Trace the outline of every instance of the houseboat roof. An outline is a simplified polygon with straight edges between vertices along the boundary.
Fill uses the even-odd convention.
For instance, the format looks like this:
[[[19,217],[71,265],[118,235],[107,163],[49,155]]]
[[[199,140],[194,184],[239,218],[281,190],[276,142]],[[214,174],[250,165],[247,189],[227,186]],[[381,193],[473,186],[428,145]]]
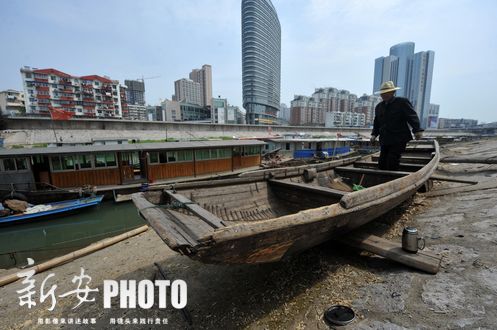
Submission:
[[[254,140],[224,140],[220,141],[200,141],[178,142],[148,143],[124,144],[100,145],[92,145],[70,146],[55,147],[33,148],[7,149],[0,149],[0,157],[13,156],[49,155],[59,154],[80,153],[110,152],[115,151],[128,151],[171,150],[192,149],[215,148],[245,146],[253,146],[264,145],[265,142]]]
[[[286,143],[311,142],[326,142],[347,141],[358,141],[357,139],[353,139],[345,137],[335,138],[337,137],[333,137],[331,138],[300,138],[284,139],[280,138],[272,139],[267,139],[266,141],[276,142],[281,143]]]

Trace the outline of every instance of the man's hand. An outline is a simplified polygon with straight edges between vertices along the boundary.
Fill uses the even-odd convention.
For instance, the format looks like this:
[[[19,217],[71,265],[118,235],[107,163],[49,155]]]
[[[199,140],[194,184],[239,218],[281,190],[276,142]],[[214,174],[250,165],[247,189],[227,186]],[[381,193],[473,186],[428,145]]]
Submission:
[[[375,142],[377,138],[377,136],[373,135],[371,135],[370,140],[371,143],[375,143]]]
[[[419,131],[421,132],[418,132],[414,133],[415,137],[416,140],[420,140],[422,138],[423,132]]]

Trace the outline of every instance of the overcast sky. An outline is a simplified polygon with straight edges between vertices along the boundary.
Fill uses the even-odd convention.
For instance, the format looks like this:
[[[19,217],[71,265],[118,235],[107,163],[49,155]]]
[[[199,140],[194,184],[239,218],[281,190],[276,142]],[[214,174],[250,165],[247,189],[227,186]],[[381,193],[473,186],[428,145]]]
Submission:
[[[0,48],[0,89],[22,89],[19,69],[23,66],[42,68],[55,68],[76,76],[95,74],[106,75],[118,80],[154,77],[161,77],[146,80],[146,99],[149,104],[158,104],[159,99],[172,98],[175,80],[186,77],[193,68],[199,68],[205,63],[213,66],[213,96],[227,97],[230,104],[242,106],[241,73],[241,12],[239,0],[159,0],[155,1],[105,0],[72,1],[68,0],[20,1],[2,1],[0,16],[0,29],[3,39]],[[411,41],[416,43],[416,51],[434,50],[435,58],[431,102],[440,105],[440,117],[477,119],[486,122],[497,121],[497,105],[493,96],[497,90],[497,0],[377,0],[273,0],[282,28],[281,102],[289,105],[295,94],[311,95],[316,87],[334,87],[347,90],[358,95],[372,93],[374,65],[375,58],[388,55],[390,46],[402,42]]]

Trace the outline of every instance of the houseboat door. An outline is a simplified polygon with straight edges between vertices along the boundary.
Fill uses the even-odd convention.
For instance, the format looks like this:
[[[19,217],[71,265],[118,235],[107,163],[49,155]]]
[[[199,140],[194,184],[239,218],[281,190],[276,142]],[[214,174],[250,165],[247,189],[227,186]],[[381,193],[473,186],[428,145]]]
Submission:
[[[236,170],[241,168],[241,159],[242,147],[234,147],[233,150],[232,154],[232,158],[233,170]]]
[[[140,152],[136,151],[131,152],[121,152],[119,155],[119,160],[122,182],[123,183],[138,182],[146,180],[146,165],[144,157],[140,157]]]
[[[43,184],[49,184],[51,183],[50,178],[50,167],[48,157],[43,155],[37,155],[32,157],[32,164],[31,166],[34,177],[35,182]]]

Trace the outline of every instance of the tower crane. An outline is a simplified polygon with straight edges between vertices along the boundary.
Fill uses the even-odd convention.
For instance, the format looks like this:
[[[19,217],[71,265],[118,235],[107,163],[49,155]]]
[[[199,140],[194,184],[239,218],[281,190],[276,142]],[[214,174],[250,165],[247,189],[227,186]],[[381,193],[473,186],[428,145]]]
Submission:
[[[144,82],[144,80],[156,79],[161,77],[160,75],[158,76],[144,77],[143,74],[141,78],[138,78],[135,80],[139,81]]]

